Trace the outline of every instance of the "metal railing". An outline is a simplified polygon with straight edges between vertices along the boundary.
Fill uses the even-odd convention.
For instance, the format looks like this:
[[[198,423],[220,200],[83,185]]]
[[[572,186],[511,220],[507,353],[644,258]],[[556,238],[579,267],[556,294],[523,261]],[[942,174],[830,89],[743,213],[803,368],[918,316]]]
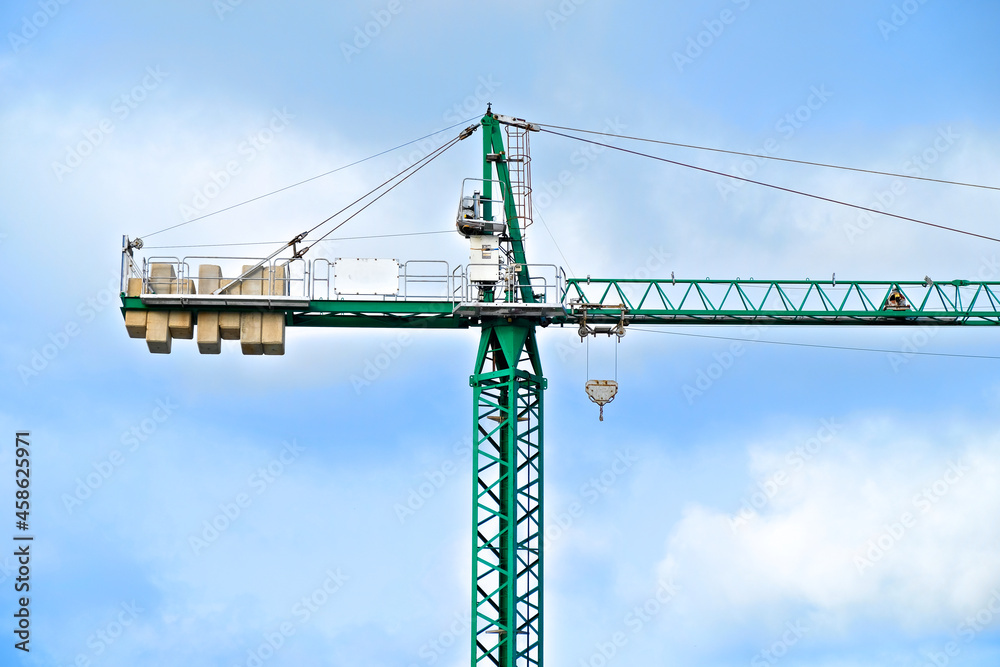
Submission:
[[[530,278],[530,289],[539,303],[554,304],[562,303],[566,292],[566,274],[562,268],[553,264],[532,264],[522,265],[510,264],[505,267],[503,280],[497,284],[494,290],[494,299],[492,303],[504,303],[519,302],[521,298],[521,289],[520,272],[522,267],[527,267]],[[480,302],[481,285],[463,280],[463,302]]]
[[[311,283],[310,298],[318,300],[338,300],[431,301],[460,302],[466,273],[464,267],[458,266],[453,270],[448,262],[443,260],[410,260],[400,263],[400,270],[398,287],[393,294],[381,293],[342,293],[338,291],[334,269],[337,259],[315,258],[311,264]]]
[[[243,266],[262,263],[264,258],[252,257],[187,256],[182,258],[174,256],[152,256],[143,259],[141,269],[131,255],[124,252],[122,290],[127,290],[127,278],[142,278],[142,293],[177,294],[210,294],[220,287],[222,293],[226,293],[225,287],[243,274]],[[242,279],[242,289],[233,289],[232,293],[246,292],[259,295],[309,297],[309,265],[302,259],[275,259],[262,265],[258,272]],[[220,266],[221,275],[201,277],[192,271],[192,266],[206,265]],[[153,265],[170,267],[163,275],[153,276]]]
[[[334,269],[337,259],[317,258],[312,260],[279,258],[266,262],[260,257],[226,256],[153,256],[142,259],[141,268],[130,252],[123,252],[122,269],[122,291],[127,291],[128,278],[142,278],[142,294],[210,294],[217,290],[222,294],[228,294],[226,286],[244,274],[244,266],[262,264],[259,271],[242,278],[242,288],[230,292],[250,296],[283,296],[316,300],[425,301],[458,304],[480,302],[482,285],[469,281],[468,265],[453,266],[445,260],[410,260],[400,263],[398,289],[391,293],[338,293]],[[553,264],[527,264],[531,291],[539,303],[558,304],[563,302],[567,293],[567,279],[563,268]],[[510,264],[505,267],[502,279],[495,286],[493,304],[522,301],[520,274],[522,265]],[[219,266],[221,273],[199,278],[200,265]],[[153,275],[153,264],[166,268]]]
[[[475,193],[479,193],[476,203],[477,218],[482,219],[488,212],[490,219],[508,224],[503,196],[503,185],[501,181],[495,179],[467,178],[462,181],[459,201],[462,202],[467,198],[473,197]],[[495,194],[490,198],[485,198],[482,193],[485,186],[488,182]]]
[[[453,301],[455,292],[453,284],[453,274],[447,261],[439,260],[411,260],[404,263],[400,278],[402,299],[437,300]],[[443,273],[433,273],[431,267],[443,267]]]

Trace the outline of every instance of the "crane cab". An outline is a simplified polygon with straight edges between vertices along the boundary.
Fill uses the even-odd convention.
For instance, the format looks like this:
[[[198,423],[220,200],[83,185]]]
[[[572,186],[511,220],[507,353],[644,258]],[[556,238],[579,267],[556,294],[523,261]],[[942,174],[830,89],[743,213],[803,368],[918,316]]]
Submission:
[[[467,179],[463,183],[463,191],[460,199],[456,222],[457,231],[470,241],[469,281],[473,283],[484,284],[494,284],[500,281],[503,275],[502,256],[500,245],[501,237],[507,229],[504,222],[491,219],[493,210],[503,211],[503,201],[487,199],[482,194],[481,190],[477,189],[466,195],[466,187],[469,182],[478,182],[474,179]]]
[[[890,293],[882,310],[901,311],[906,311],[911,310],[911,307],[903,293],[898,288],[894,288]]]
[[[488,235],[500,235],[505,232],[506,226],[503,222],[485,218],[491,218],[492,204],[499,203],[502,212],[502,200],[496,201],[485,199],[480,191],[476,190],[470,195],[463,195],[460,199],[459,208],[456,223],[456,227],[459,233],[468,238],[473,236]]]

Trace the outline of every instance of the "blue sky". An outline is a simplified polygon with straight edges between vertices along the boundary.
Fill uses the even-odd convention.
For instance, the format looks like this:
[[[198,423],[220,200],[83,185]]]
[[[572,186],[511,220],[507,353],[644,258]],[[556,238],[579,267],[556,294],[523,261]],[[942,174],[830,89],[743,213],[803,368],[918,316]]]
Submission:
[[[148,246],[288,240],[423,154],[412,147],[163,234],[191,208],[208,213],[319,174],[493,109],[534,121],[704,145],[997,186],[1000,167],[998,4],[933,0],[637,2],[563,1],[490,3],[379,1],[350,4],[212,0],[148,3],[11,0],[0,9],[0,252],[13,280],[1,312],[0,494],[13,496],[13,432],[29,428],[34,444],[32,652],[26,657],[3,641],[0,664],[49,666],[456,665],[468,664],[471,464],[467,448],[476,332],[289,331],[283,357],[243,357],[234,342],[213,358],[178,340],[171,356],[149,355],[143,342],[128,339],[116,304],[121,236],[144,236]],[[993,329],[902,331],[865,327],[747,330],[698,328],[628,333],[618,350],[619,394],[602,423],[583,392],[588,356],[571,329],[542,331],[547,407],[546,659],[550,667],[588,665],[996,665],[1000,649],[1000,498],[995,481],[1000,464],[1000,361],[910,355],[911,351],[999,356]],[[592,153],[561,137],[535,133],[531,153],[538,222],[527,234],[531,261],[562,264],[571,275],[712,277],[1000,280],[1000,248],[990,242],[883,218],[870,225],[846,209],[614,152]],[[647,146],[658,155],[865,205],[881,202],[895,213],[996,236],[996,192]],[[342,229],[343,236],[450,230],[461,178],[478,176],[480,143],[462,143]],[[466,261],[468,246],[457,234],[324,243],[323,255]],[[896,354],[728,342],[677,333],[894,350]],[[590,342],[590,375],[609,378],[616,370],[610,341]],[[0,601],[12,609],[12,559],[0,557]],[[429,483],[434,489],[411,516],[397,510]],[[206,186],[232,161],[240,168],[218,192]],[[392,361],[366,386],[355,380],[386,356]]]

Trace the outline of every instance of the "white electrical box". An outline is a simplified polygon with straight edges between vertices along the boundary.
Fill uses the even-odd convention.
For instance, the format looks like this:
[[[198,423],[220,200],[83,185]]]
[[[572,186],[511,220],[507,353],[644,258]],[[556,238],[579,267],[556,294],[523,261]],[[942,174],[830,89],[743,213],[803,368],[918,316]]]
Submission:
[[[493,235],[469,236],[471,245],[469,273],[469,281],[476,283],[497,283],[501,278],[501,256],[498,237]]]
[[[333,263],[335,293],[350,295],[397,295],[399,291],[399,262],[394,259],[350,258],[338,258]]]

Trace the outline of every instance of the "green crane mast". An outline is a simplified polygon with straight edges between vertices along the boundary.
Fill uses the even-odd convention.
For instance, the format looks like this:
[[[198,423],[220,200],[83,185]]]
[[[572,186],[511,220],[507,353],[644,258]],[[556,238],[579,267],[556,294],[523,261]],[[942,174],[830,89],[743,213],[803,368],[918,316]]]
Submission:
[[[538,347],[538,327],[575,325],[581,338],[598,333],[622,336],[630,324],[657,325],[708,324],[938,326],[1000,325],[1000,282],[912,280],[855,281],[703,279],[566,279],[558,267],[551,278],[535,276],[525,254],[524,231],[530,222],[527,135],[538,127],[525,121],[496,114],[489,108],[479,124],[483,131],[483,172],[472,195],[462,198],[457,227],[473,243],[468,273],[452,274],[451,293],[444,298],[403,295],[364,298],[322,289],[318,260],[304,267],[300,296],[291,296],[294,262],[301,262],[301,235],[288,245],[297,250],[289,260],[260,261],[229,282],[210,270],[190,279],[186,259],[166,258],[137,265],[132,252],[142,244],[126,238],[123,250],[122,308],[130,336],[146,338],[152,352],[169,352],[171,338],[191,338],[196,323],[201,352],[218,353],[218,338],[241,338],[244,354],[283,353],[285,327],[480,328],[480,340],[471,378],[473,405],[472,608],[471,657],[472,667],[539,667],[543,660],[543,491],[544,377]],[[518,148],[516,156],[506,153],[501,125]],[[268,326],[281,333],[268,345]]]

